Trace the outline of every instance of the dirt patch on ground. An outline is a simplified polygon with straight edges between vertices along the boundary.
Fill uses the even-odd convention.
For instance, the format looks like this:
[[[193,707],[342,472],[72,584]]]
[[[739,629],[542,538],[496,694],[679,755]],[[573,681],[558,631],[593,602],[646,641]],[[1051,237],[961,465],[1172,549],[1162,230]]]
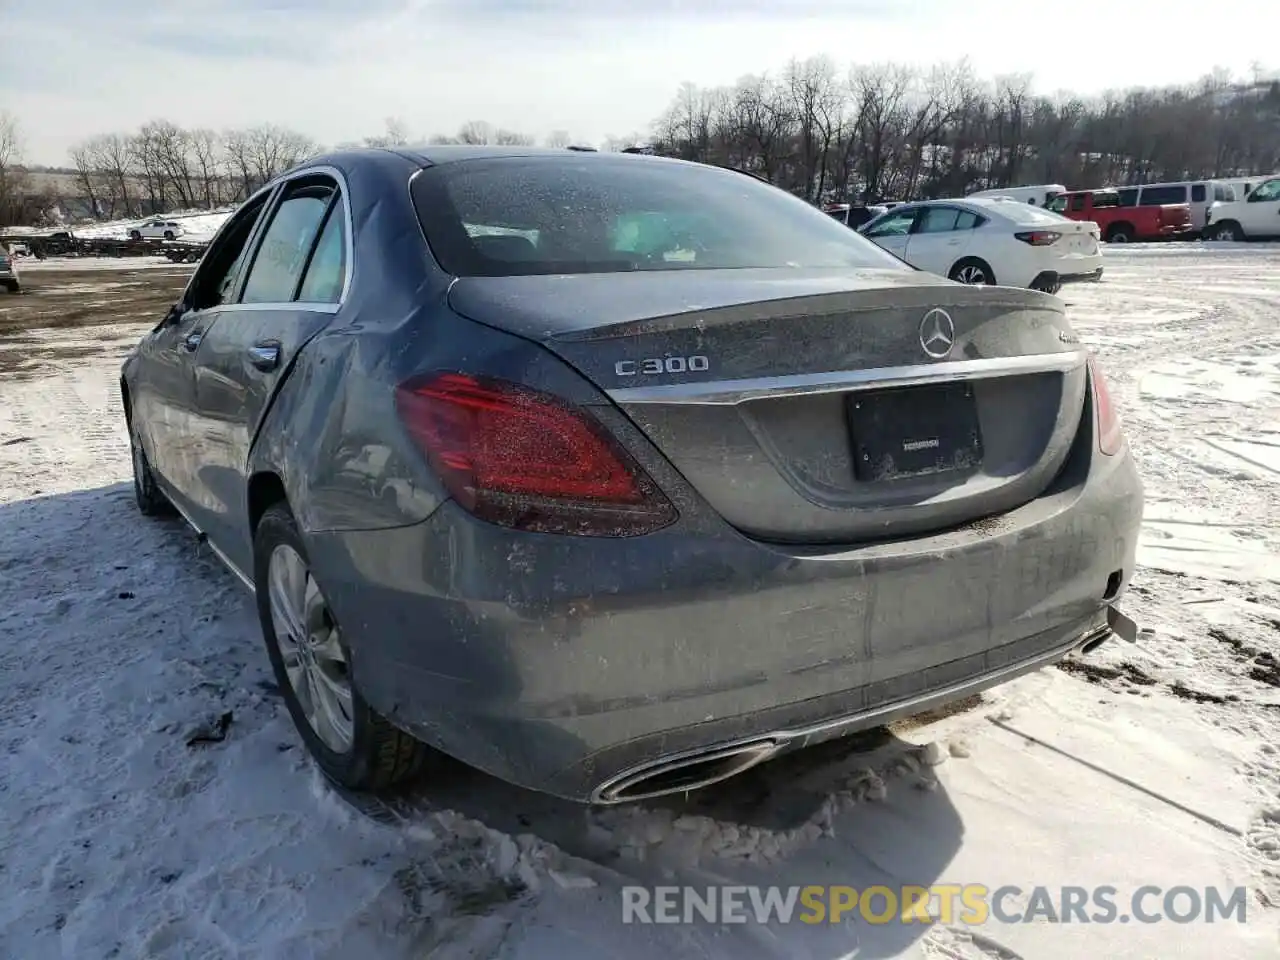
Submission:
[[[1259,682],[1275,687],[1280,687],[1280,661],[1271,653],[1262,653],[1257,656],[1250,672],[1250,677]]]
[[[0,295],[0,377],[25,380],[62,361],[121,354],[140,332],[157,323],[181,294],[193,269],[189,265],[170,268],[123,269],[110,271],[66,269],[24,272],[22,295]]]
[[[1130,663],[1122,663],[1117,668],[1074,659],[1066,659],[1058,663],[1058,667],[1065,672],[1082,677],[1091,683],[1103,683],[1107,681],[1124,681],[1141,686],[1153,686],[1159,682],[1137,666]]]

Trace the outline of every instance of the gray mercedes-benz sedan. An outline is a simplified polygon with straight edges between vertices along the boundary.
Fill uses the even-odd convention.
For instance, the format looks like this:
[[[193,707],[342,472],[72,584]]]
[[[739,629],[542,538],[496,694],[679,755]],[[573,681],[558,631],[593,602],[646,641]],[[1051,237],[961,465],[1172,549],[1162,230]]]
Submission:
[[[788,750],[942,705],[1099,643],[1134,626],[1114,607],[1133,571],[1143,492],[1104,380],[1053,296],[1025,290],[962,285],[915,270],[804,202],[743,173],[656,157],[505,147],[433,147],[336,153],[291,170],[248,199],[219,231],[181,299],[125,361],[121,380],[139,508],[149,515],[175,508],[255,593],[268,653],[299,733],[327,776],[349,788],[377,791],[420,771],[439,750],[525,787],[604,804],[703,787]]]

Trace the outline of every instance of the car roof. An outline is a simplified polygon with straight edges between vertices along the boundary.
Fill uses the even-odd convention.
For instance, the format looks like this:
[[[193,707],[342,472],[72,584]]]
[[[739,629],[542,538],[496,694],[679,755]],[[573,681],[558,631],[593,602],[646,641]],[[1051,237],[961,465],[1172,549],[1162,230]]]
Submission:
[[[437,165],[468,160],[542,157],[615,159],[627,162],[636,162],[637,157],[642,158],[640,162],[662,162],[664,158],[640,154],[626,154],[580,149],[541,147],[521,145],[481,145],[428,144],[393,149],[397,152],[424,165]]]

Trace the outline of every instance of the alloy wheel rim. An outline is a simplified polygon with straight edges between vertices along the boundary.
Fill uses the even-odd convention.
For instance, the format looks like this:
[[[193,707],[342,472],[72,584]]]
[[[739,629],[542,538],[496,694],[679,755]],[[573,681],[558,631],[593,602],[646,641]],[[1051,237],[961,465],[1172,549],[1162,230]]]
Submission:
[[[981,283],[985,281],[985,275],[982,269],[975,266],[968,266],[961,269],[959,276],[961,282],[971,285]]]
[[[268,597],[277,646],[291,687],[311,729],[324,745],[336,753],[347,753],[354,739],[354,718],[348,666],[338,627],[316,582],[300,554],[291,546],[282,543],[273,550],[268,567]]]

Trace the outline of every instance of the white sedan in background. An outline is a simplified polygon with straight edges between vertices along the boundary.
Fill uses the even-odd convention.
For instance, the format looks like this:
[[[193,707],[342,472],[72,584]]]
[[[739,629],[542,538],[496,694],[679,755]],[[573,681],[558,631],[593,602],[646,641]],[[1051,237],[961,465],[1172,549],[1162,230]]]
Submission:
[[[994,284],[1030,288],[1055,294],[1065,282],[1100,279],[1103,271],[1099,228],[1095,223],[1075,221],[1031,205],[1004,198],[924,201],[899,205],[858,229],[864,236],[915,267],[968,284]]]

